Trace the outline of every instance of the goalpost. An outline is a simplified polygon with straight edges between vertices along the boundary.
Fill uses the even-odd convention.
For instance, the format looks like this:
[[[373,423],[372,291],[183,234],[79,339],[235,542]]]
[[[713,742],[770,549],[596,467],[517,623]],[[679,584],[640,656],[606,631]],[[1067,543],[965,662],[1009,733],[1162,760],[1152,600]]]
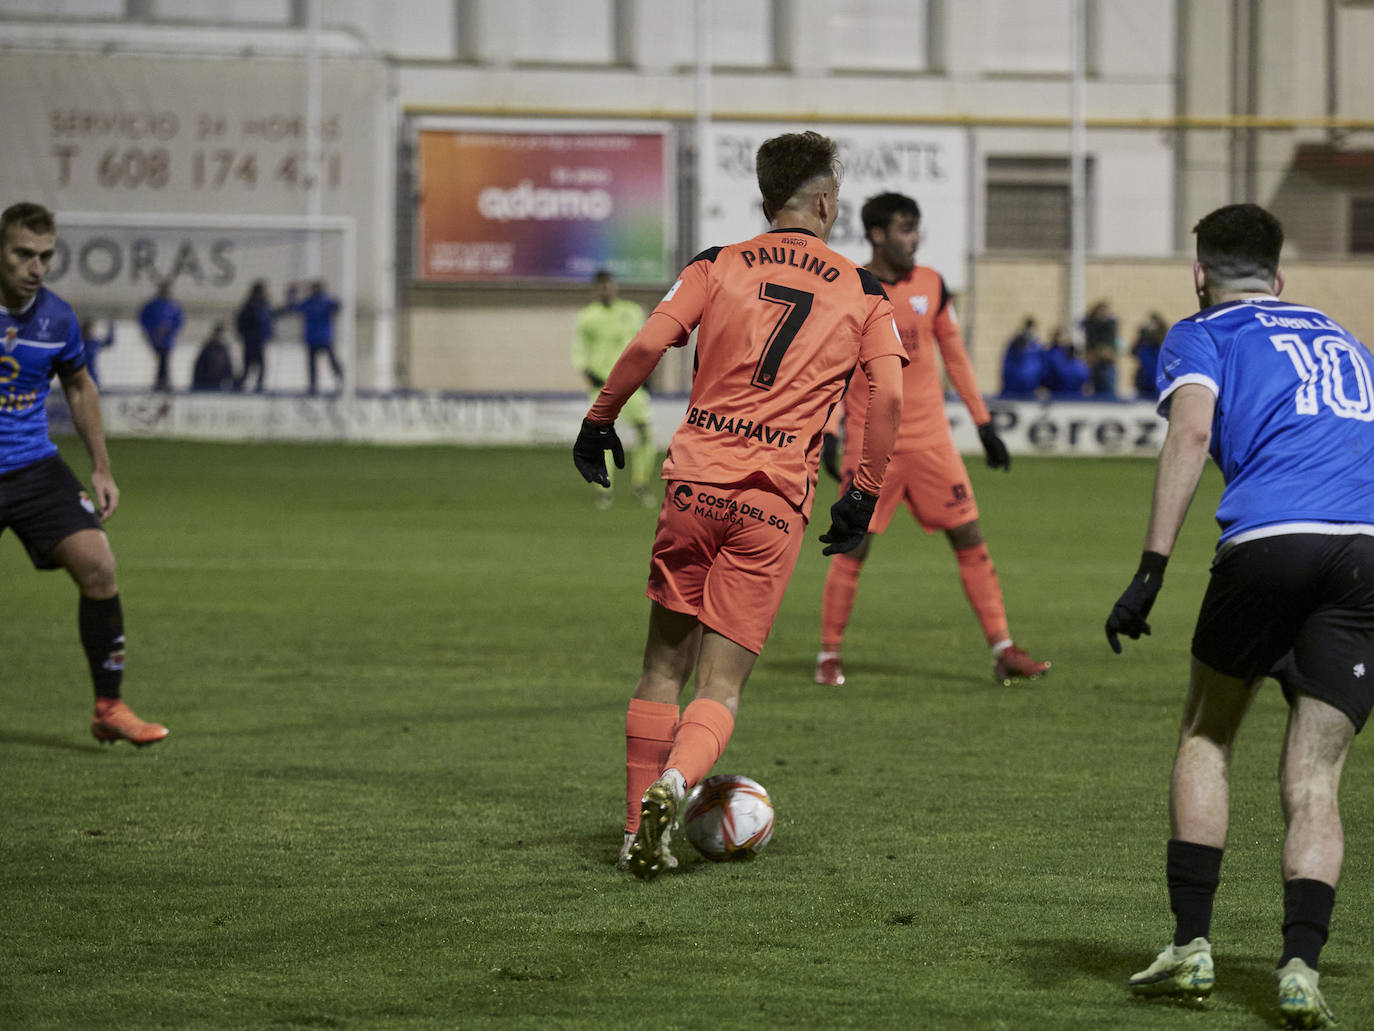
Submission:
[[[286,307],[288,288],[295,287],[297,302],[305,297],[312,282],[321,281],[340,306],[334,321],[334,348],[344,370],[339,383],[325,362],[320,364],[320,392],[355,396],[358,377],[358,293],[354,219],[340,216],[299,217],[293,216],[182,215],[97,212],[58,212],[58,247],[47,283],[71,304],[96,341],[110,336],[110,345],[96,353],[94,365],[103,391],[147,391],[154,382],[156,358],[138,322],[139,310],[167,280],[186,318],[172,354],[171,381],[174,393],[190,391],[194,360],[215,324],[222,324],[236,373],[243,369],[243,348],[235,328],[235,318],[254,281],[263,280],[276,315],[272,341],[265,347],[265,390],[275,393],[298,393],[306,390],[308,354],[300,315]]]

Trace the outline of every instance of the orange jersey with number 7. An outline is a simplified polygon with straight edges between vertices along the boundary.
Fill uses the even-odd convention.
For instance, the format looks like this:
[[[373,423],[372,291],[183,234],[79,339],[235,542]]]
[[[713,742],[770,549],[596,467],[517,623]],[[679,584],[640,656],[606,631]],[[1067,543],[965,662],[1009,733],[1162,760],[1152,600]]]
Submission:
[[[664,478],[727,486],[761,477],[806,516],[812,507],[823,427],[857,367],[883,355],[906,361],[886,294],[873,276],[803,229],[767,231],[748,241],[703,252],[687,268],[654,312],[674,319],[686,332],[698,328],[695,373],[686,417],[673,436],[663,470]]]

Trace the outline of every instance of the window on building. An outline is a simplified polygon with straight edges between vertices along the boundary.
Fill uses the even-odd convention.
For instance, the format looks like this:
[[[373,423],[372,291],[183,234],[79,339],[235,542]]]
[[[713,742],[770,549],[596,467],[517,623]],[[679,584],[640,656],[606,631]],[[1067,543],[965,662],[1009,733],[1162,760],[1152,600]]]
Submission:
[[[72,20],[121,18],[125,13],[125,0],[0,0],[0,17],[42,18],[46,20]]]
[[[520,62],[538,63],[611,64],[616,61],[614,5],[613,0],[561,0],[557,3],[549,3],[545,0],[514,0],[516,17],[514,59]]]
[[[987,250],[1044,250],[1067,251],[1071,244],[1071,188],[1069,159],[1053,157],[990,157],[986,166],[986,204],[985,245]],[[1086,186],[1090,197],[1092,192],[1093,166],[1090,157],[1087,163]],[[1087,236],[1091,242],[1092,232],[1089,224]]]
[[[180,24],[292,25],[296,23],[296,5],[290,0],[233,0],[232,4],[219,0],[130,0],[127,6],[130,17],[153,22]],[[328,17],[327,6],[323,16]]]
[[[840,70],[921,72],[932,67],[932,31],[929,0],[835,0],[828,14],[826,27],[830,43],[830,67]]]
[[[778,47],[776,38],[778,27],[774,0],[706,0],[712,65],[716,67],[757,68],[774,68],[777,64]],[[674,31],[669,44],[676,64],[691,65],[696,61],[694,4],[677,4],[674,9]]]
[[[992,73],[1025,74],[1069,74],[1072,69],[1070,50],[1072,38],[1072,5],[1061,0],[983,0],[983,18],[979,48],[983,70]],[[1093,0],[1088,0],[1086,7],[1088,50],[1087,60],[1090,69],[1094,66],[1093,47],[1095,8]]]
[[[1356,254],[1374,254],[1374,196],[1358,196],[1351,199],[1350,212],[1350,252]]]

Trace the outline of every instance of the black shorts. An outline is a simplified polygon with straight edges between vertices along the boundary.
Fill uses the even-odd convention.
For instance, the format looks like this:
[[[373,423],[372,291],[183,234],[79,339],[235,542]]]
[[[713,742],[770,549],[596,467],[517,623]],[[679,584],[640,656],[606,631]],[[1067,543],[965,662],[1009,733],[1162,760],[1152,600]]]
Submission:
[[[32,563],[36,569],[55,569],[60,565],[52,557],[52,552],[64,539],[83,529],[103,529],[93,503],[81,484],[60,456],[54,456],[0,475],[0,533],[11,527],[25,547]]]
[[[1287,534],[1253,540],[1222,549],[1214,562],[1191,646],[1195,658],[1221,673],[1248,681],[1267,675],[1278,679],[1291,706],[1297,690],[1313,696],[1344,712],[1359,731],[1374,708],[1374,537],[1366,535]]]

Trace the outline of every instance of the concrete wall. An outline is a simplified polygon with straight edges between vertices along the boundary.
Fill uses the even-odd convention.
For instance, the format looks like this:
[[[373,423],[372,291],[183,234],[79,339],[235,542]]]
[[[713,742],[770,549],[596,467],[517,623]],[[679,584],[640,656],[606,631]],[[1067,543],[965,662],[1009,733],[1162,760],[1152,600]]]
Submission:
[[[481,393],[578,392],[584,387],[569,360],[573,326],[577,310],[590,299],[585,290],[439,289],[413,291],[407,318],[409,380],[419,389]],[[1032,257],[981,258],[974,262],[973,288],[956,300],[983,393],[994,394],[1000,390],[1000,363],[1004,345],[1026,315],[1035,315],[1044,331],[1060,323],[1059,305],[1067,272],[1064,263]],[[1133,364],[1127,352],[1146,314],[1157,309],[1169,324],[1197,310],[1188,258],[1163,259],[1093,259],[1087,264],[1086,281],[1088,304],[1099,298],[1109,299],[1119,319],[1121,351],[1118,379],[1123,395],[1129,395]],[[1374,275],[1374,263],[1307,262],[1285,264],[1285,297],[1326,311],[1366,342],[1374,342],[1374,292],[1367,288]],[[690,348],[667,354],[652,383],[660,391],[684,392],[690,387]],[[625,291],[625,295],[651,310],[659,298],[654,291]]]

